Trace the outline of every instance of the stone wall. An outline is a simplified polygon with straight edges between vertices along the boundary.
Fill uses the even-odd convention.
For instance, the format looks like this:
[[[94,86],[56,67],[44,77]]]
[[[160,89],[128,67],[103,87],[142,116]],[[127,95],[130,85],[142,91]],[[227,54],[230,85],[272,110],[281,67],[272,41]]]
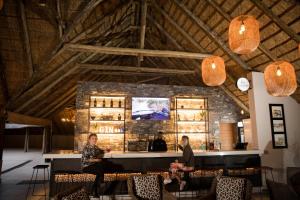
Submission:
[[[88,115],[90,95],[122,95],[126,96],[126,129],[125,140],[142,140],[150,138],[159,131],[163,131],[170,150],[175,150],[175,141],[176,137],[174,133],[175,131],[174,115],[175,99],[176,96],[199,97],[204,97],[208,98],[209,114],[209,126],[210,136],[218,136],[218,127],[219,122],[230,122],[232,123],[241,120],[240,109],[234,101],[229,97],[218,87],[196,87],[180,86],[164,85],[142,84],[129,84],[109,82],[105,83],[95,82],[80,82],[77,89],[76,108],[77,108],[75,128],[75,142],[74,146],[75,150],[81,150],[86,141],[89,131]],[[169,97],[171,100],[171,119],[164,121],[153,121],[149,120],[141,121],[137,121],[131,120],[131,97]],[[99,138],[99,146],[110,146],[115,150],[122,150],[123,146],[117,141],[122,141],[122,136],[117,136],[115,137]]]

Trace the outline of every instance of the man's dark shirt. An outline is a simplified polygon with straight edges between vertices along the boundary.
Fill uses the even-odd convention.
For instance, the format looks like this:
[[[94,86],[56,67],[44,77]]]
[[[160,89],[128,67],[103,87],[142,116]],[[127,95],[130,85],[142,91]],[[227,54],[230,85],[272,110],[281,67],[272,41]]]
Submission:
[[[160,138],[156,139],[153,141],[153,151],[167,151],[167,147],[166,142],[162,139],[158,139]]]

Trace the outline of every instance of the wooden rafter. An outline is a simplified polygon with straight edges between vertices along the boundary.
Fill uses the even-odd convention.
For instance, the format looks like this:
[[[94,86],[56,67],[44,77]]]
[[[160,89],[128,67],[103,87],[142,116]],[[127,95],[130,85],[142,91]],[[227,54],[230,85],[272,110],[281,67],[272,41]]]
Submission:
[[[82,68],[86,68],[96,70],[117,71],[136,72],[156,73],[167,74],[175,74],[180,75],[189,74],[193,74],[196,72],[193,70],[182,70],[165,68],[157,67],[140,67],[126,66],[108,65],[90,64],[80,64],[78,65]]]
[[[68,38],[72,32],[74,32],[76,27],[86,18],[97,5],[103,1],[104,0],[92,0],[88,2],[88,3],[83,10],[79,12],[79,13],[74,19],[71,25],[67,27],[67,28],[64,35],[62,37],[62,41],[64,42],[68,41]]]
[[[31,49],[29,36],[27,23],[26,14],[23,1],[19,1],[19,7],[21,19],[22,34],[24,42],[24,47],[26,55],[28,68],[29,70],[29,77],[31,77],[35,69],[33,64],[32,57]]]
[[[143,0],[141,4],[142,4],[141,7],[141,20],[140,37],[140,49],[144,49],[145,38],[146,28],[146,24],[147,8],[147,0]],[[141,62],[142,60],[143,62],[143,57],[141,54],[138,59],[139,59],[138,62],[138,66],[140,66]]]
[[[50,126],[51,126],[51,121],[46,119],[40,118],[38,118],[21,114],[13,112],[7,112],[8,116],[7,121],[13,123],[23,124],[30,125]]]
[[[256,6],[268,16],[272,21],[278,25],[281,29],[282,30],[294,40],[298,43],[300,43],[300,35],[299,35],[296,33],[284,22],[276,15],[260,0],[251,0],[254,5]]]
[[[50,82],[47,86],[42,88],[41,90],[36,89],[34,88],[38,88],[39,84],[34,85],[31,90],[35,90],[37,91],[29,100],[25,101],[22,105],[15,109],[16,112],[20,112],[21,111],[26,107],[39,98],[43,95],[47,93],[50,89],[56,85],[62,80],[69,75],[79,67],[77,66],[75,66],[70,69],[66,72],[64,72],[64,69],[68,66],[76,61],[79,57],[83,55],[83,53],[77,53],[76,55],[72,57],[67,61],[57,70],[53,73],[48,76],[48,78],[42,80],[41,82],[46,84],[50,79],[54,81]]]
[[[196,25],[200,27],[213,41],[215,41],[218,46],[232,59],[240,66],[249,71],[252,69],[238,56],[231,51],[224,42],[218,34],[212,30],[211,30],[209,26],[197,17],[182,3],[177,0],[173,0],[173,1],[177,6],[179,8],[190,18],[194,21]],[[155,4],[153,4],[156,10],[158,10],[165,18],[169,18],[170,20],[170,16],[162,9],[157,5]]]
[[[57,13],[57,17],[59,32],[59,37],[61,41],[64,33],[64,24],[62,18],[61,4],[61,0],[56,0],[56,7]]]
[[[142,56],[159,57],[174,57],[178,58],[197,59],[202,59],[212,55],[208,54],[197,53],[187,52],[174,51],[162,50],[156,50],[144,49],[124,48],[111,47],[97,46],[92,45],[74,44],[66,44],[66,46],[69,50],[73,51],[88,52],[93,52],[101,54],[125,55],[135,56],[144,55]]]
[[[159,77],[154,77],[142,80],[137,82],[137,84],[140,84],[149,82],[161,79],[162,78],[164,77],[160,76],[157,76]]]
[[[147,16],[149,20],[152,23],[160,30],[160,32],[164,34],[179,50],[184,50],[184,49],[169,33],[157,22],[150,16]],[[249,112],[249,108],[238,98],[229,90],[224,86],[219,87],[232,98],[239,106],[247,112]],[[197,42],[183,30],[180,31],[186,34],[184,34],[184,37],[189,41],[193,41],[191,42],[195,43]],[[195,67],[200,65],[193,60],[192,61],[192,62]],[[227,75],[231,81],[235,82],[233,78],[228,74]],[[195,45],[200,51],[200,46],[199,44]],[[174,28],[179,29],[179,28],[181,29],[181,28],[177,26]],[[171,19],[169,18],[168,18],[169,20]],[[183,64],[184,66],[184,63]]]

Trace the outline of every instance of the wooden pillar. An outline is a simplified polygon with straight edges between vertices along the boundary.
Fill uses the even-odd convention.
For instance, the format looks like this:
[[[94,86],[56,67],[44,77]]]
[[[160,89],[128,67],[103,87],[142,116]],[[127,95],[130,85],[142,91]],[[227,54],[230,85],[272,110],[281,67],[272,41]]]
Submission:
[[[24,148],[24,152],[28,152],[29,148],[29,128],[25,128],[25,135]]]
[[[1,181],[1,174],[2,170],[3,156],[4,140],[3,142],[4,138],[4,134],[5,124],[7,117],[4,107],[0,105],[0,183]]]
[[[42,153],[45,153],[46,151],[46,144],[47,146],[46,141],[47,141],[46,136],[47,134],[46,127],[43,128],[42,141]]]

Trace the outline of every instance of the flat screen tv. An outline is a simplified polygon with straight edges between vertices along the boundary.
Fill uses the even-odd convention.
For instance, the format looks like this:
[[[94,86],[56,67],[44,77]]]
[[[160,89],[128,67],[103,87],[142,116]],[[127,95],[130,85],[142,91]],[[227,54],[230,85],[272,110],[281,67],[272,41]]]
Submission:
[[[168,98],[162,98],[142,97],[133,97],[132,100],[132,119],[135,120],[169,120],[170,118],[170,99]]]

